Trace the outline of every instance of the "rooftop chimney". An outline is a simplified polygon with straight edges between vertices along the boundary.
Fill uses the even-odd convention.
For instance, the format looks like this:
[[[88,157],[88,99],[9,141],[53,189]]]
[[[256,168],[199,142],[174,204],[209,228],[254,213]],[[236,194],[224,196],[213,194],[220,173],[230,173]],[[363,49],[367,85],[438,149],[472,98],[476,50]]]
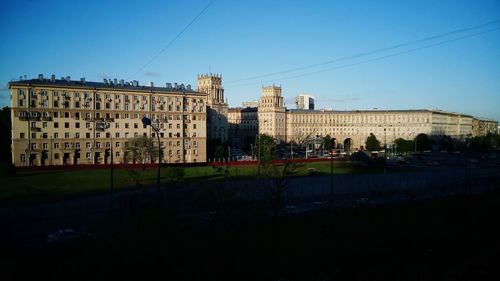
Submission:
[[[67,82],[70,82],[70,76],[66,76],[66,78],[65,78]]]
[[[117,85],[118,83],[117,79],[115,77],[114,79],[114,84]]]
[[[103,77],[103,82],[106,86],[108,83],[108,79],[104,78]]]
[[[154,86],[154,82],[150,82],[151,88],[155,87]]]
[[[50,78],[51,82],[55,82],[55,76],[53,73],[51,76],[51,80]]]
[[[85,84],[86,80],[85,82],[85,77],[81,77],[83,78],[80,78],[80,82],[83,84]]]
[[[170,83],[166,83],[166,88],[170,88],[168,89],[172,88],[172,84]]]
[[[42,81],[43,81],[43,74],[39,74],[38,77],[39,80]]]

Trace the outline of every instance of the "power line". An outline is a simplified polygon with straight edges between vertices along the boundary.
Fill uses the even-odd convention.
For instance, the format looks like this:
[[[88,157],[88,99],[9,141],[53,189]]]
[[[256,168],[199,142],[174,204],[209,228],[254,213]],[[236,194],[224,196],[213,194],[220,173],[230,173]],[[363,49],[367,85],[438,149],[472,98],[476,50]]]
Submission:
[[[335,67],[312,72],[305,73],[276,79],[258,82],[247,83],[241,84],[231,85],[231,87],[235,87],[265,83],[271,83],[279,81],[288,80],[312,75],[331,71],[344,68],[355,66],[368,63],[385,59],[410,53],[439,46],[445,44],[477,36],[485,34],[491,32],[495,31],[500,30],[500,28],[492,29],[480,32],[459,37],[440,42],[411,49],[404,51],[370,59],[353,63],[342,65]]]
[[[427,37],[398,44],[386,47],[380,48],[375,50],[348,56],[338,58],[319,63],[312,64],[295,68],[250,77],[228,81],[225,82],[226,85],[238,82],[257,79],[282,74],[293,72],[326,65],[342,61],[354,59],[374,54],[399,48],[415,44],[438,39],[449,36],[454,34],[461,33],[473,30],[478,29],[491,25],[500,23],[500,19],[492,21],[469,27],[454,30],[450,31],[440,34]]]
[[[191,21],[174,37],[171,41],[154,56],[145,64],[134,73],[134,74],[127,78],[127,80],[128,80],[136,75],[150,64],[157,58],[173,44],[190,26],[207,10],[214,1],[215,0],[211,0]]]

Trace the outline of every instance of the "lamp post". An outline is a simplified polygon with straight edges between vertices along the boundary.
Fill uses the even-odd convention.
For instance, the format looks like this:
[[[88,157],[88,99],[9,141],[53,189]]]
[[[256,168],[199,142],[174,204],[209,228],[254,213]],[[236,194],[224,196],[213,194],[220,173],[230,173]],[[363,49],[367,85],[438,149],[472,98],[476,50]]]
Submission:
[[[387,150],[386,135],[386,128],[384,128],[384,153],[386,160],[387,158]]]
[[[258,137],[259,137],[258,152],[258,172],[257,170],[258,177],[260,177],[260,173],[261,157],[261,136],[263,135],[259,134]]]
[[[157,178],[157,191],[159,194],[160,190],[160,178],[161,158],[161,151],[160,136],[159,129],[152,125],[152,120],[145,116],[141,119],[143,125],[147,126],[149,125],[155,132],[157,136],[158,142],[159,152],[158,159]]]
[[[257,170],[258,177],[260,177],[260,173],[261,159],[261,138],[262,136],[259,132],[258,136],[259,140],[258,145],[259,146],[258,149],[258,172]],[[263,120],[263,123],[267,123],[267,120]],[[259,130],[260,132],[260,129]]]

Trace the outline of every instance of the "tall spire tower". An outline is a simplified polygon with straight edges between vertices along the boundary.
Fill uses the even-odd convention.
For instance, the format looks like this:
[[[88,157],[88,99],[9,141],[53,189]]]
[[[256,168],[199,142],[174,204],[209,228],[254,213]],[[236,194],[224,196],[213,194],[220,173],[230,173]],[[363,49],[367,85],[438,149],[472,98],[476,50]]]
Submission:
[[[197,91],[208,94],[207,101],[207,137],[212,140],[218,139],[222,142],[226,142],[228,139],[228,123],[227,119],[228,113],[228,105],[224,96],[224,89],[222,85],[222,76],[219,74],[214,74],[210,73],[208,74],[204,74],[198,75],[198,80]]]

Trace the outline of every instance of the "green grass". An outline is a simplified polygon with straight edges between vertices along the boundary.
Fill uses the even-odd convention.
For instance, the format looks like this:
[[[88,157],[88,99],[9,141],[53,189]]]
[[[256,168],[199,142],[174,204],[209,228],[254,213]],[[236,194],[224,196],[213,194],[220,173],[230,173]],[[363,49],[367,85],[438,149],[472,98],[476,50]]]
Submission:
[[[73,196],[87,193],[108,192],[110,184],[110,170],[95,170],[89,169],[87,170],[49,171],[26,172],[13,176],[4,177],[0,189],[0,204],[22,200],[34,200],[55,199],[65,196]],[[216,168],[210,166],[184,167],[184,181],[206,181],[221,180],[227,177],[232,179],[245,178],[251,178],[257,176],[257,166],[222,167]],[[155,185],[156,181],[156,175],[157,169],[137,169],[133,170],[119,169],[114,169],[114,185],[116,190],[141,186]],[[344,162],[340,163],[336,162],[334,166],[334,174],[338,175],[358,173],[368,173],[381,172],[380,168],[362,167],[357,167]],[[308,168],[314,168],[323,174],[330,174],[330,162],[315,162],[298,165],[296,176],[306,176]],[[161,182],[165,184],[168,180],[168,168],[161,168]]]

